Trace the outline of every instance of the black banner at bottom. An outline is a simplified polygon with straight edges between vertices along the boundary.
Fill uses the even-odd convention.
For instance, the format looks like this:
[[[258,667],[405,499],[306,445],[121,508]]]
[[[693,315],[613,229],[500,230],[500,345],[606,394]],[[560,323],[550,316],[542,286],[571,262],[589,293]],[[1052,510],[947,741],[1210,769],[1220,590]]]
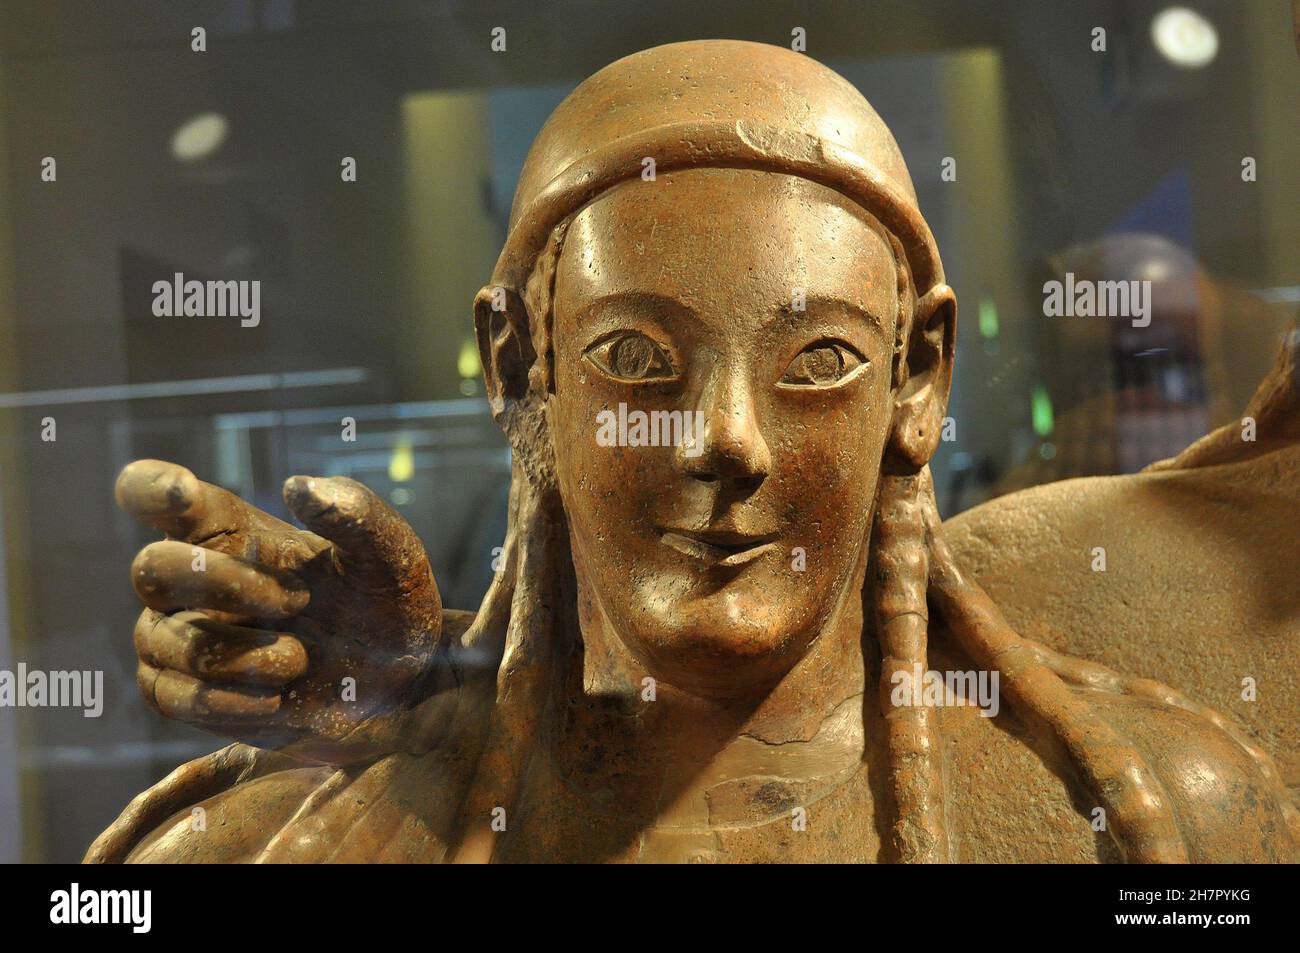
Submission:
[[[22,933],[29,929],[130,942],[156,937],[228,944],[267,939],[383,942],[397,930],[418,932],[424,923],[442,930],[452,920],[491,927],[495,939],[512,925],[528,934],[543,924],[609,928],[605,937],[698,936],[701,922],[716,918],[729,941],[750,932],[761,941],[782,925],[817,939],[860,920],[938,936],[948,929],[965,940],[1005,938],[1008,929],[1042,928],[1044,937],[1084,937],[1131,933],[1164,934],[1181,942],[1193,931],[1227,942],[1254,928],[1285,928],[1294,915],[1293,867],[1233,866],[1133,867],[1033,866],[931,867],[761,867],[624,871],[571,867],[542,871],[536,868],[392,867],[99,867],[45,866],[10,869],[9,922]]]

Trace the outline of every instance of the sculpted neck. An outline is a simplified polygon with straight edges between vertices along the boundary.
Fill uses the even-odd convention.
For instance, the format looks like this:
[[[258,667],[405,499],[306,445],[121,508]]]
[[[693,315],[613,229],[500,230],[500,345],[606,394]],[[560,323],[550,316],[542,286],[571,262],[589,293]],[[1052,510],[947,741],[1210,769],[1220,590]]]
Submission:
[[[655,675],[629,652],[594,595],[585,588],[579,566],[579,606],[584,649],[579,697],[571,698],[569,716],[561,719],[560,748],[587,751],[593,745],[622,755],[617,770],[639,769],[656,774],[663,787],[659,795],[660,817],[680,824],[708,819],[704,795],[711,787],[750,777],[777,777],[816,788],[836,786],[859,768],[872,735],[876,713],[874,686],[864,707],[863,609],[861,595],[866,560],[865,551],[838,604],[802,659],[775,683],[738,698],[710,698],[684,691],[663,680],[655,680],[652,693],[644,680]]]

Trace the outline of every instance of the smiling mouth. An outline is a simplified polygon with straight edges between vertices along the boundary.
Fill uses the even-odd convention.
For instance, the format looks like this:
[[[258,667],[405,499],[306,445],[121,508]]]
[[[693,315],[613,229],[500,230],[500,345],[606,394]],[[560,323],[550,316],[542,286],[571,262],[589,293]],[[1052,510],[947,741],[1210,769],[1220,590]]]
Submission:
[[[775,548],[775,534],[754,536],[728,532],[709,531],[673,530],[661,529],[661,542],[681,553],[712,565],[727,567],[741,566],[757,558],[766,552]]]

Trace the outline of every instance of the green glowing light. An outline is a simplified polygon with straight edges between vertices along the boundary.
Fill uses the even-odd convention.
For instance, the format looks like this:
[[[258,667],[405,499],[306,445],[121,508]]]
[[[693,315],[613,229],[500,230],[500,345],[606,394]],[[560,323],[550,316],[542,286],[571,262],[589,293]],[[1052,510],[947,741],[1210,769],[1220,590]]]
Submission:
[[[981,336],[986,339],[992,339],[997,337],[999,332],[999,322],[996,304],[992,298],[985,297],[980,301],[978,311],[978,325]]]
[[[1045,438],[1051,435],[1054,429],[1054,414],[1051,400],[1045,388],[1040,385],[1034,389],[1031,400],[1032,427],[1036,435],[1041,438]]]

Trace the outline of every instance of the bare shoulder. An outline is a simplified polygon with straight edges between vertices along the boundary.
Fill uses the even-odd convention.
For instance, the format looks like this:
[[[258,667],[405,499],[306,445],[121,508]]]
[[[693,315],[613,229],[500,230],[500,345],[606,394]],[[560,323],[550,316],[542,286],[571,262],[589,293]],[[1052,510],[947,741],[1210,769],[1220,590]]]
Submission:
[[[140,863],[357,862],[437,862],[445,858],[455,828],[456,812],[470,763],[452,746],[420,754],[396,752],[366,764],[343,767],[289,765],[213,788],[189,784],[169,789],[167,781],[142,795],[92,847],[87,861]]]
[[[944,535],[959,563],[981,585],[1020,634],[1060,651],[1090,659],[1122,671],[1160,680],[1237,719],[1275,756],[1287,784],[1300,785],[1300,727],[1295,700],[1300,697],[1300,635],[1294,608],[1300,604],[1300,578],[1293,570],[1300,557],[1300,534],[1291,515],[1300,510],[1300,443],[1242,461],[1219,465],[1070,480],[1024,490],[991,501],[944,522]],[[1242,698],[1245,678],[1260,688],[1255,698]]]
[[[959,862],[1114,863],[1125,859],[1106,829],[1108,820],[1066,757],[1038,733],[1005,708],[996,718],[981,717],[973,707],[942,710],[943,736],[952,809],[948,817]],[[1270,776],[1241,744],[1200,715],[1150,699],[1079,689],[1093,706],[1144,759],[1151,768],[1193,862],[1271,862],[1300,860],[1294,794]]]
[[[284,828],[314,792],[322,788],[334,772],[332,768],[298,767],[242,782],[182,809],[142,835],[125,858],[126,863],[244,863],[256,860],[277,832]]]
[[[1193,863],[1300,862],[1300,827],[1295,794],[1282,783],[1276,767],[1200,714],[1153,700],[1093,691],[1090,700],[1119,731],[1133,743],[1159,778]]]
[[[253,788],[267,790],[261,779],[277,779],[272,785],[291,778],[301,790],[308,790],[318,779],[308,780],[307,773],[319,773],[325,769],[294,770],[292,762],[275,754],[245,744],[234,744],[179,766],[161,781],[132,800],[113,823],[92,843],[85,857],[85,863],[117,863],[140,859],[143,854],[152,854],[155,859],[174,861],[220,859],[213,855],[235,830],[248,831],[245,823],[226,828],[224,806]],[[183,830],[205,835],[208,828],[208,808],[220,805],[214,838],[181,838]],[[272,819],[265,812],[249,815],[254,824],[270,823]],[[229,850],[226,859],[236,859]]]

